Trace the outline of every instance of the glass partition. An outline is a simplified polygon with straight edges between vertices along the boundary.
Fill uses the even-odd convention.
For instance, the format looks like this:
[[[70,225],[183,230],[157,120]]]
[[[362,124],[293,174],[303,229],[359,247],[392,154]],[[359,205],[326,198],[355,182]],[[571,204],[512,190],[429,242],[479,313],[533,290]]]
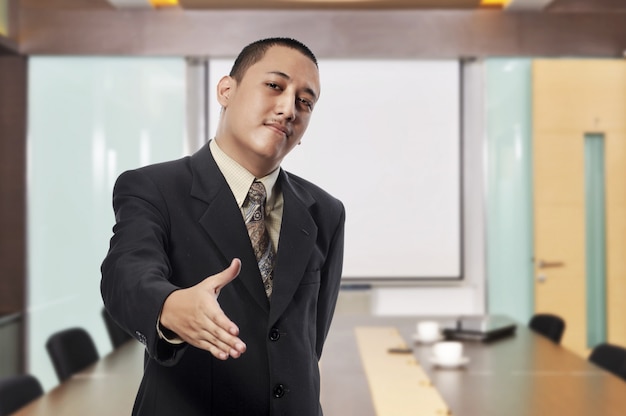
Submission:
[[[117,177],[124,170],[151,163],[180,157],[183,153],[185,138],[185,63],[183,58],[49,57],[31,57],[29,65],[28,122],[28,341],[27,359],[29,370],[40,378],[46,389],[54,386],[57,381],[44,344],[51,333],[69,327],[80,326],[88,330],[96,342],[100,355],[108,353],[112,348],[101,316],[102,302],[99,288],[101,263],[106,253],[114,219],[111,203],[112,188]]]

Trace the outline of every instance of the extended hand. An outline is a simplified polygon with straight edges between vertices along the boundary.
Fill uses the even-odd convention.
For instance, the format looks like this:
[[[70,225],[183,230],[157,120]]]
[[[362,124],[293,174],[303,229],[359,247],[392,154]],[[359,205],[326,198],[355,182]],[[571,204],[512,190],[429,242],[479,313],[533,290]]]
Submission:
[[[161,325],[176,333],[181,339],[198,348],[206,350],[218,359],[225,360],[229,357],[238,358],[246,349],[245,343],[238,338],[239,328],[224,314],[217,300],[220,290],[239,275],[241,267],[241,261],[234,258],[229,267],[221,272],[208,277],[193,287],[178,290],[170,294],[165,300],[161,314]]]

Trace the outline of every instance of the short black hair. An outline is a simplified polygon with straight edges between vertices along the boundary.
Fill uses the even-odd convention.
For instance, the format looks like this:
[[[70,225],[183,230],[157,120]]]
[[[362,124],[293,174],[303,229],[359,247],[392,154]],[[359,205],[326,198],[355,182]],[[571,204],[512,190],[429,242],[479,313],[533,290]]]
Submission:
[[[240,83],[248,68],[263,58],[267,50],[274,46],[284,46],[298,51],[307,57],[318,67],[317,59],[309,48],[301,42],[292,38],[280,37],[273,37],[255,41],[242,49],[235,61],[229,75]]]

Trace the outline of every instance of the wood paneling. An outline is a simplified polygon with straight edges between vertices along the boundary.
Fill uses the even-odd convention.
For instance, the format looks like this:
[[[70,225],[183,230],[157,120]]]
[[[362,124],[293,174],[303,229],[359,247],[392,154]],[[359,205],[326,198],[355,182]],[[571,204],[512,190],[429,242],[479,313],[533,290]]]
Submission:
[[[10,39],[7,38],[1,35],[0,36],[0,55],[13,55],[17,53],[18,47],[16,43]]]
[[[616,11],[626,12],[626,3],[622,0],[553,0],[546,9],[555,12],[577,12],[584,13],[602,11],[609,11],[618,12]]]
[[[26,210],[25,198],[26,180],[26,101],[27,61],[25,57],[5,55],[0,57],[0,254],[0,315],[23,311],[25,303],[26,228],[25,224]]]
[[[295,37],[308,44],[320,58],[447,58],[501,56],[595,56],[614,57],[621,56],[626,45],[626,27],[623,14],[600,13],[589,15],[574,13],[506,13],[494,10],[473,11],[413,10],[322,10],[292,11],[284,10],[146,11],[78,10],[60,11],[23,9],[20,14],[20,50],[26,54],[132,55],[235,56],[245,44],[262,37],[281,35]]]

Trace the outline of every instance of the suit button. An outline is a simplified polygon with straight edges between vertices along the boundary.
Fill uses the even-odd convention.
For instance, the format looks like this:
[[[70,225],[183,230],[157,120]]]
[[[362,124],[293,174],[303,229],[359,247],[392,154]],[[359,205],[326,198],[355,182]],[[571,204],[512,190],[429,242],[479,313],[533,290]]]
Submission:
[[[270,332],[269,335],[269,339],[272,341],[276,341],[280,339],[280,333],[277,328],[273,328]]]
[[[273,394],[275,398],[280,398],[284,396],[285,392],[284,386],[282,384],[278,384],[274,386],[273,390]]]

